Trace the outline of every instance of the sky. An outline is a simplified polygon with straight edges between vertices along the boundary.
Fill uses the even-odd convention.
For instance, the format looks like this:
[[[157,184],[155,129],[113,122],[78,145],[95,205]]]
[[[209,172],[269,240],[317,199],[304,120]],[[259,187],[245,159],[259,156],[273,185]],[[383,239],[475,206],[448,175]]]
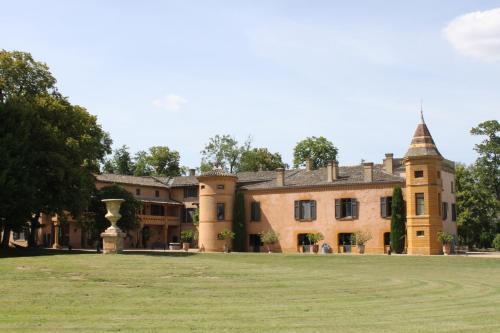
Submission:
[[[362,160],[380,163],[387,152],[399,157],[404,155],[420,118],[421,100],[426,122],[440,151],[446,159],[471,164],[477,157],[472,147],[481,139],[470,135],[470,129],[483,121],[500,118],[500,1],[463,1],[459,0],[427,1],[208,1],[16,1],[0,0],[0,49],[28,51],[38,60],[47,63],[58,82],[58,88],[73,103],[86,107],[114,140],[114,149],[126,144],[133,153],[157,145],[165,145],[180,152],[182,166],[199,167],[200,152],[210,137],[217,134],[231,134],[242,143],[251,135],[254,147],[264,147],[283,156],[284,161],[291,164],[295,143],[309,136],[324,136],[338,146],[340,165],[356,165]]]

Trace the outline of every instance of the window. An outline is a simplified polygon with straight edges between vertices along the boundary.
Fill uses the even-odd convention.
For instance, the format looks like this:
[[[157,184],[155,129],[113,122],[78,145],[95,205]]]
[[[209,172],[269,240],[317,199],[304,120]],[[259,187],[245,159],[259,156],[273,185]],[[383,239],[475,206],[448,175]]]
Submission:
[[[350,233],[339,233],[338,236],[338,245],[354,245],[355,243],[355,239],[354,234]]]
[[[423,178],[424,176],[424,171],[422,170],[418,170],[414,172],[414,178]]]
[[[249,237],[249,244],[252,251],[253,252],[260,252],[260,247],[264,245],[261,240],[261,235],[259,234],[250,234]]]
[[[442,220],[446,220],[448,215],[448,204],[447,202],[443,202],[442,205]]]
[[[385,234],[384,232],[384,246],[389,246],[390,244],[390,237],[391,233],[390,232],[386,232]]]
[[[347,198],[349,199],[336,199],[335,202],[335,213],[336,219],[349,218],[355,219],[358,215],[358,204],[356,199],[352,198]]]
[[[198,197],[198,187],[188,187],[184,188],[184,198],[193,198]]]
[[[452,181],[450,185],[452,186],[450,186],[451,190],[451,193],[455,193],[454,182]]]
[[[156,190],[155,193],[155,197],[159,197],[160,195],[160,194],[159,190]]]
[[[220,221],[224,221],[225,219],[225,204],[223,203],[217,203],[217,220]]]
[[[440,179],[441,177],[441,172],[439,171],[437,171],[437,178]]]
[[[392,213],[392,197],[381,197],[380,206],[381,213],[381,217],[385,218],[390,217],[391,217]]]
[[[217,189],[222,190],[225,188],[224,185],[217,185]]]
[[[205,185],[201,185],[200,187],[201,189],[205,189]]]
[[[151,204],[150,208],[151,214],[151,215],[158,216],[163,216],[165,215],[165,211],[164,206],[155,204]]]
[[[25,237],[24,232],[13,232],[12,235],[14,240],[25,240]]]
[[[307,245],[312,245],[308,237],[307,238],[307,234],[298,234],[297,237],[297,244],[298,246]]]
[[[251,221],[256,222],[260,221],[261,214],[260,209],[260,202],[252,202],[251,205]]]
[[[451,217],[452,221],[456,221],[457,216],[456,209],[456,205],[457,204],[453,203],[451,205],[451,212],[452,216]]]
[[[416,193],[415,195],[416,211],[416,215],[424,215],[424,193]]]
[[[419,237],[424,237],[424,231],[420,230],[418,231],[416,231],[416,236]]]
[[[194,216],[196,209],[194,208],[188,208],[185,210],[184,223],[193,223],[194,221]]]
[[[141,195],[141,190],[140,189],[136,189],[136,195]]]
[[[295,214],[295,219],[298,220],[304,220],[308,221],[315,220],[316,218],[316,201],[312,200],[303,200],[301,201],[295,201],[295,208],[294,206]]]

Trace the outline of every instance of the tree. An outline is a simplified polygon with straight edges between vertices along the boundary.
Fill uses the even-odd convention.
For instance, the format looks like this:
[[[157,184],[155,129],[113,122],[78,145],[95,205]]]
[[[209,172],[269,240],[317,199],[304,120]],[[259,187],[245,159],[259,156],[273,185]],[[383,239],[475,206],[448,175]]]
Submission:
[[[391,226],[390,243],[392,251],[399,253],[403,253],[405,244],[405,236],[406,232],[405,219],[405,211],[403,197],[401,187],[397,186],[393,189],[392,201],[391,222]]]
[[[467,166],[461,164],[457,164],[455,171],[457,216],[457,221],[458,233],[461,241],[469,246],[481,248],[489,247],[496,233],[500,231],[498,221],[498,200],[493,192],[479,180],[479,174],[478,169],[475,165]]]
[[[247,150],[242,153],[239,170],[240,172],[245,171],[260,171],[258,170],[270,171],[275,170],[284,166],[281,155],[278,153],[274,153],[269,152],[267,148],[252,148],[254,149]]]
[[[2,124],[17,124],[13,126],[5,126],[1,131],[0,140],[7,143],[2,148],[6,161],[0,165],[0,187],[23,189],[23,193],[19,192],[0,191],[0,201],[8,203],[13,192],[18,194],[16,206],[4,207],[0,214],[4,232],[8,233],[13,226],[27,225],[29,246],[35,245],[35,230],[40,226],[39,221],[40,213],[64,215],[67,211],[76,217],[87,208],[94,186],[94,179],[92,173],[98,171],[97,167],[105,155],[110,152],[111,141],[108,134],[98,125],[96,117],[91,115],[82,107],[70,104],[67,99],[60,95],[54,85],[56,81],[45,64],[34,61],[28,53],[0,51],[0,82],[2,113]],[[23,206],[22,212],[30,212],[22,215],[19,210],[11,208]],[[14,144],[8,144],[13,138],[18,141]],[[20,167],[18,171],[14,170],[14,166]]]
[[[119,148],[115,150],[112,158],[105,161],[103,169],[107,173],[111,173],[123,175],[133,175],[134,173],[135,166],[133,161],[128,150],[129,149],[125,144]]]
[[[247,237],[246,233],[245,212],[244,196],[241,191],[237,191],[235,197],[234,209],[233,218],[233,231],[235,235],[233,242],[233,246],[236,251],[241,252],[246,251],[246,241]]]
[[[100,240],[100,235],[106,228],[110,226],[110,222],[105,217],[106,212],[107,214],[106,206],[102,201],[102,199],[124,199],[125,201],[121,204],[120,211],[121,217],[117,224],[122,231],[128,234],[129,231],[135,230],[139,227],[140,223],[139,215],[142,207],[142,203],[136,199],[132,194],[123,188],[117,185],[104,187],[99,190],[95,190],[93,197],[88,210],[79,217],[77,221],[88,233],[91,241],[95,242]]]
[[[50,72],[48,66],[44,63],[35,61],[29,53],[16,51],[10,52],[2,49],[0,52],[0,104],[14,97],[18,98],[22,97],[31,99],[35,96],[43,95],[47,94],[52,95],[56,94],[57,90],[55,86],[56,80]]]
[[[476,145],[475,149],[479,156],[476,162],[476,169],[479,181],[493,193],[496,195],[497,200],[500,200],[500,138],[498,134],[500,131],[500,123],[496,120],[491,120],[480,123],[477,127],[472,128],[471,133],[473,135],[487,136],[481,143]]]
[[[180,159],[180,155],[177,151],[171,150],[166,146],[154,146],[149,149],[149,153],[146,158],[148,164],[153,171],[153,175],[160,176],[181,176]]]
[[[134,176],[150,176],[153,172],[152,168],[148,163],[148,155],[146,151],[141,151],[137,152],[134,158]]]
[[[229,135],[215,135],[214,137],[210,138],[203,151],[201,151],[202,157],[202,162],[200,168],[202,172],[209,171],[215,167],[219,167],[230,173],[238,172],[240,167],[241,157],[244,152],[249,150],[251,145],[251,138],[248,138],[246,142],[241,146],[239,146],[238,141],[233,137]]]
[[[313,168],[326,167],[329,162],[337,159],[338,150],[330,141],[323,137],[316,137],[312,136],[314,137],[309,137],[297,143],[294,149],[294,167],[297,168],[305,165],[306,160],[311,159]]]

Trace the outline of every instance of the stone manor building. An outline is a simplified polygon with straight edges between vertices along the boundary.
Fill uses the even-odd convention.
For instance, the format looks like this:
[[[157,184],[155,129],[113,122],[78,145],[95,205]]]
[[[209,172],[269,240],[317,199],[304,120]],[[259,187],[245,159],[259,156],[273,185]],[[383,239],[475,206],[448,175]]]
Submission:
[[[96,187],[101,188],[115,183],[125,188],[143,203],[140,228],[129,233],[125,241],[125,248],[164,248],[170,243],[180,242],[180,233],[187,229],[199,229],[198,246],[207,251],[222,251],[223,241],[217,239],[218,233],[224,229],[231,229],[235,191],[241,191],[244,196],[246,219],[246,251],[264,251],[258,234],[271,230],[279,234],[280,239],[274,250],[285,252],[299,252],[309,243],[306,234],[320,232],[324,235],[324,240],[319,243],[327,243],[334,253],[352,251],[351,235],[357,231],[368,231],[373,238],[366,243],[366,253],[385,253],[389,244],[392,191],[396,185],[403,189],[406,205],[407,227],[407,254],[440,254],[442,249],[437,237],[438,232],[443,231],[456,235],[456,212],[454,188],[454,163],[442,157],[422,117],[407,152],[403,158],[396,158],[389,152],[380,164],[369,163],[353,166],[340,166],[333,160],[325,168],[313,169],[309,162],[304,169],[249,172],[230,174],[220,170],[215,170],[196,176],[193,169],[188,176],[174,177],[139,177],[110,174],[96,175]],[[39,241],[47,246],[52,246],[55,236],[59,237],[61,245],[76,248],[96,247],[88,243],[86,231],[73,221],[60,226],[56,218],[44,216],[43,221],[45,227],[40,229]],[[193,215],[199,207],[199,225],[193,224]],[[147,231],[149,237],[146,243],[142,235]]]

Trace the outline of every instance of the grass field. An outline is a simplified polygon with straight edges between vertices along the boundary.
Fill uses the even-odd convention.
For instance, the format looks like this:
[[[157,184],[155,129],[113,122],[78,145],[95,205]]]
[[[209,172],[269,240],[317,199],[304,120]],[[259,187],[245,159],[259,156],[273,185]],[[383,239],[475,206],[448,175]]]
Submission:
[[[456,257],[428,257],[250,254],[229,254],[157,255],[137,254],[115,255],[80,254],[6,258],[0,259],[0,332],[294,332],[456,332],[500,332],[500,259]]]

